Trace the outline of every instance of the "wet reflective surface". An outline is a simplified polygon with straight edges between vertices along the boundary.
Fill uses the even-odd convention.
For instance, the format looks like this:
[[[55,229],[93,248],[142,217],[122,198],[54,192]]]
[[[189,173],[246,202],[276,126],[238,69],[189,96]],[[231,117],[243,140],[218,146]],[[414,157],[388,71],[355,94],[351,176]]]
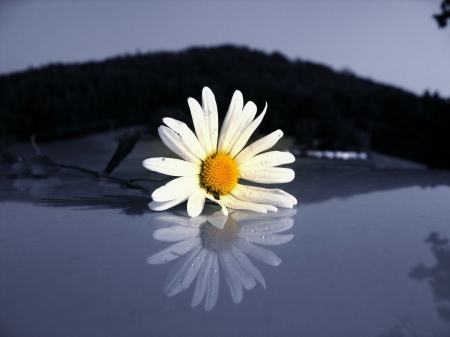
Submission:
[[[450,237],[450,172],[391,168],[381,169],[367,165],[323,163],[303,161],[297,163],[294,183],[279,186],[300,200],[294,212],[284,211],[265,218],[250,212],[236,212],[233,226],[224,235],[204,228],[209,223],[207,217],[194,223],[185,216],[186,204],[165,212],[152,212],[146,207],[150,199],[143,191],[126,188],[121,184],[91,177],[78,172],[62,170],[46,179],[20,178],[5,175],[0,178],[0,336],[231,336],[450,336],[449,308],[450,304],[450,249],[447,241]],[[115,173],[124,177],[160,177],[140,168],[140,161],[153,155],[144,141]],[[97,156],[71,156],[60,150],[58,161],[79,158],[92,168],[96,167]],[[184,255],[169,247],[196,238],[198,246]],[[152,191],[163,183],[145,181],[145,187]],[[189,272],[192,263],[197,273]],[[8,172],[6,163],[0,172]]]

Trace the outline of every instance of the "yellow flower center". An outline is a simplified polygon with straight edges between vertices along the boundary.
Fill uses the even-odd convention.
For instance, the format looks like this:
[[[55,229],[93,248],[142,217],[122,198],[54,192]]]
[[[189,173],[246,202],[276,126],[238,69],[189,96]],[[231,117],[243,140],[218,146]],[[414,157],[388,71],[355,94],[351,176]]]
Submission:
[[[200,176],[200,181],[203,187],[210,193],[221,195],[226,195],[230,193],[237,184],[239,175],[238,166],[234,159],[228,155],[220,152],[208,157],[203,163]]]
[[[238,237],[239,229],[239,225],[233,218],[229,216],[225,224],[223,229],[219,229],[219,228],[208,223],[203,224],[200,228],[200,237],[202,241],[203,246],[210,250],[214,251],[219,252],[223,251],[231,247]]]

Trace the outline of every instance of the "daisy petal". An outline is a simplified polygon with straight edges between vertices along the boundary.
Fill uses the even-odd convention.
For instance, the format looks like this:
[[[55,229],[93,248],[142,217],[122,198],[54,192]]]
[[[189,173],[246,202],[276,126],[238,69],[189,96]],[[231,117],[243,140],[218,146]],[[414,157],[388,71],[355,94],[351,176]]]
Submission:
[[[280,218],[291,217],[296,214],[297,210],[295,209],[280,209],[278,212],[274,213],[269,213],[265,214],[249,212],[245,211],[237,210],[232,210],[230,213],[237,222],[243,221],[246,220],[256,220],[260,221],[260,220]]]
[[[197,275],[200,268],[203,263],[204,260],[208,251],[205,247],[200,252],[195,258],[191,260],[191,264],[189,268],[188,268],[184,278],[182,282],[180,283],[167,294],[168,297],[173,296],[189,288],[190,285]]]
[[[193,298],[191,303],[191,307],[196,307],[202,301],[205,296],[207,288],[208,278],[210,278],[213,261],[213,252],[207,250],[207,254],[203,263],[200,268],[197,279],[194,293]]]
[[[203,249],[200,238],[199,238],[199,243],[194,246],[187,246],[186,249],[189,253],[182,257],[178,262],[172,269],[169,274],[164,284],[163,289],[166,292],[170,292],[182,283],[188,270],[191,266],[191,262],[199,252]]]
[[[293,234],[280,235],[281,234],[268,234],[254,233],[240,232],[239,237],[249,241],[250,242],[266,245],[277,245],[286,243],[292,240],[293,236]]]
[[[294,224],[294,220],[290,218],[285,218],[287,219],[273,220],[274,219],[260,221],[255,224],[255,222],[246,224],[240,226],[240,231],[245,232],[265,234],[272,234],[277,233],[288,230],[288,229],[292,228],[293,224]]]
[[[176,154],[185,160],[189,162],[193,162],[199,165],[201,162],[199,158],[198,158],[192,153],[188,150],[186,146],[181,137],[177,134],[171,129],[165,126],[159,126],[158,131],[159,135],[164,144]]]
[[[243,252],[234,245],[233,245],[230,250],[236,259],[240,263],[244,270],[245,270],[254,278],[260,282],[262,286],[266,289],[266,284],[264,279],[261,273],[253,264]]]
[[[258,166],[254,166],[250,168],[243,168],[240,173],[240,178],[250,181],[261,183],[284,183],[292,181],[295,177],[295,172],[291,169],[286,168],[270,167]]]
[[[267,102],[265,106],[265,107],[261,114],[252,122],[246,127],[242,133],[233,145],[232,150],[231,148],[230,155],[234,158],[244,147],[253,133],[260,124],[265,115],[267,108]]]
[[[204,309],[209,312],[215,305],[218,297],[219,287],[219,266],[217,253],[213,253],[213,262],[207,284],[207,289]]]
[[[213,225],[219,228],[219,229],[223,229],[224,226],[228,218],[229,217],[222,212],[223,211],[218,211],[207,217],[207,221],[211,223]]]
[[[190,217],[196,217],[202,212],[205,202],[206,191],[203,189],[198,189],[198,190],[191,194],[188,200],[187,206],[187,210]]]
[[[172,176],[189,176],[198,175],[200,172],[200,167],[182,160],[177,159],[160,157],[150,158],[143,161],[143,166],[149,170]]]
[[[180,135],[187,148],[197,157],[202,160],[206,159],[206,154],[204,149],[196,136],[189,128],[186,124],[180,121],[170,118],[163,118],[163,122],[168,126],[174,131]]]
[[[270,134],[256,141],[247,147],[238,154],[235,159],[237,164],[239,165],[245,162],[254,156],[273,147],[277,142],[283,135],[283,132],[280,130],[276,130]]]
[[[256,283],[255,279],[243,269],[243,267],[233,258],[231,258],[231,262],[239,274],[240,279],[242,287],[247,290],[250,290],[255,287]]]
[[[285,208],[292,208],[293,206],[291,200],[286,197],[275,192],[271,193],[272,190],[268,189],[261,189],[263,188],[253,189],[252,187],[238,184],[232,192],[231,194],[237,199],[249,202],[261,204],[266,204],[278,207]]]
[[[276,256],[273,252],[267,249],[253,244],[241,238],[235,241],[235,245],[245,253],[260,261],[273,266],[277,266],[281,263],[281,259]]]
[[[224,205],[230,208],[239,209],[245,209],[250,210],[261,213],[267,213],[267,209],[261,205],[256,204],[242,201],[237,199],[230,195],[226,195],[221,197],[221,201],[225,204]]]
[[[235,134],[240,122],[243,106],[243,97],[240,91],[236,90],[233,96],[227,113],[223,122],[220,134],[218,146],[218,151],[227,153],[227,149],[230,150],[232,145],[231,142],[234,134]]]
[[[222,211],[224,215],[228,216],[228,211],[223,202],[220,200],[215,199],[211,194],[207,194],[206,197],[210,200],[216,203],[221,206]]]
[[[210,153],[208,151],[211,147],[211,142],[209,138],[209,133],[206,126],[204,112],[198,101],[192,98],[188,98],[188,104],[190,109],[193,122],[195,131],[199,142],[203,148],[206,153]]]
[[[225,251],[217,253],[225,275],[225,277],[232,299],[235,304],[237,304],[241,302],[243,298],[243,291],[238,271],[237,271],[227,255],[226,256]]]
[[[231,145],[224,151],[226,152],[230,151],[230,156],[233,157],[236,155],[233,155],[231,151],[235,146],[237,141],[241,136],[246,127],[252,122],[256,114],[257,108],[255,104],[250,101],[245,104],[245,105],[242,112],[240,120],[236,124],[236,129],[234,134],[229,143]]]
[[[216,101],[213,93],[208,87],[204,87],[202,93],[202,106],[203,110],[206,129],[207,137],[209,141],[208,143],[208,147],[205,147],[206,153],[211,153],[217,149],[218,129],[218,115]]]
[[[153,201],[148,204],[148,205],[151,210],[158,211],[163,211],[168,209],[181,203],[182,202],[186,201],[191,194],[198,188],[194,187],[193,189],[185,191],[177,198],[173,200],[161,202]]]
[[[165,185],[155,190],[151,195],[153,200],[158,202],[162,202],[172,200],[182,195],[184,195],[193,189],[193,188],[198,187],[199,183],[198,176],[191,176],[187,177],[183,177],[177,178],[171,181]]]
[[[267,166],[272,167],[286,164],[294,162],[295,158],[293,154],[289,152],[275,151],[269,151],[271,152],[266,152],[262,154],[255,156],[244,163],[240,165],[240,168],[250,168],[254,166]]]
[[[156,240],[165,241],[177,241],[186,240],[187,238],[198,237],[200,234],[200,229],[195,227],[173,226],[169,228],[160,228],[154,232],[153,236]]]
[[[196,238],[190,238],[174,244],[167,248],[147,258],[146,262],[149,264],[161,264],[175,259],[183,255],[188,252],[189,252],[188,247],[190,248],[200,244],[202,240],[198,237]]]

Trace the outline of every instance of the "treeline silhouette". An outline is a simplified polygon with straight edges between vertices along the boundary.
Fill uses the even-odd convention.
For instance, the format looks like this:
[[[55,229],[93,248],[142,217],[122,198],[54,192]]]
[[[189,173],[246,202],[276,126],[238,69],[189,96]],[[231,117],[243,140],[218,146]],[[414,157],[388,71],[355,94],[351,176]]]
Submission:
[[[450,100],[426,93],[421,97],[397,88],[360,78],[348,71],[337,72],[326,66],[299,60],[291,61],[278,53],[268,54],[243,47],[222,46],[211,48],[193,48],[178,52],[163,52],[122,56],[103,61],[68,65],[55,64],[18,73],[0,76],[0,137],[15,137],[26,140],[33,133],[41,140],[70,135],[107,126],[111,120],[118,126],[134,123],[145,123],[155,132],[163,117],[170,116],[190,123],[190,114],[186,100],[190,96],[200,100],[203,86],[210,86],[218,102],[220,118],[224,117],[234,90],[241,89],[245,100],[254,100],[260,112],[267,101],[269,109],[260,131],[266,133],[279,128],[296,139],[298,147],[323,149],[362,150],[373,150],[425,163],[432,167],[450,168]]]

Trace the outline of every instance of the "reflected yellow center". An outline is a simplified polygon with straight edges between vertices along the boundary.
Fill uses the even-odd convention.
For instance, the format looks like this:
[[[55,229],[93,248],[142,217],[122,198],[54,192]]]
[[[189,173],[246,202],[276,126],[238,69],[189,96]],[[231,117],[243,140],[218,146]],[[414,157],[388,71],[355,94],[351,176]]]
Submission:
[[[219,229],[219,228],[208,223],[203,224],[200,229],[200,236],[203,246],[210,250],[220,252],[230,248],[237,238],[239,231],[239,225],[234,219],[229,216],[225,224],[223,229]]]
[[[233,158],[226,154],[220,152],[208,157],[203,163],[200,176],[200,181],[203,187],[210,193],[221,195],[227,195],[233,190],[237,183],[239,175],[238,166]]]

